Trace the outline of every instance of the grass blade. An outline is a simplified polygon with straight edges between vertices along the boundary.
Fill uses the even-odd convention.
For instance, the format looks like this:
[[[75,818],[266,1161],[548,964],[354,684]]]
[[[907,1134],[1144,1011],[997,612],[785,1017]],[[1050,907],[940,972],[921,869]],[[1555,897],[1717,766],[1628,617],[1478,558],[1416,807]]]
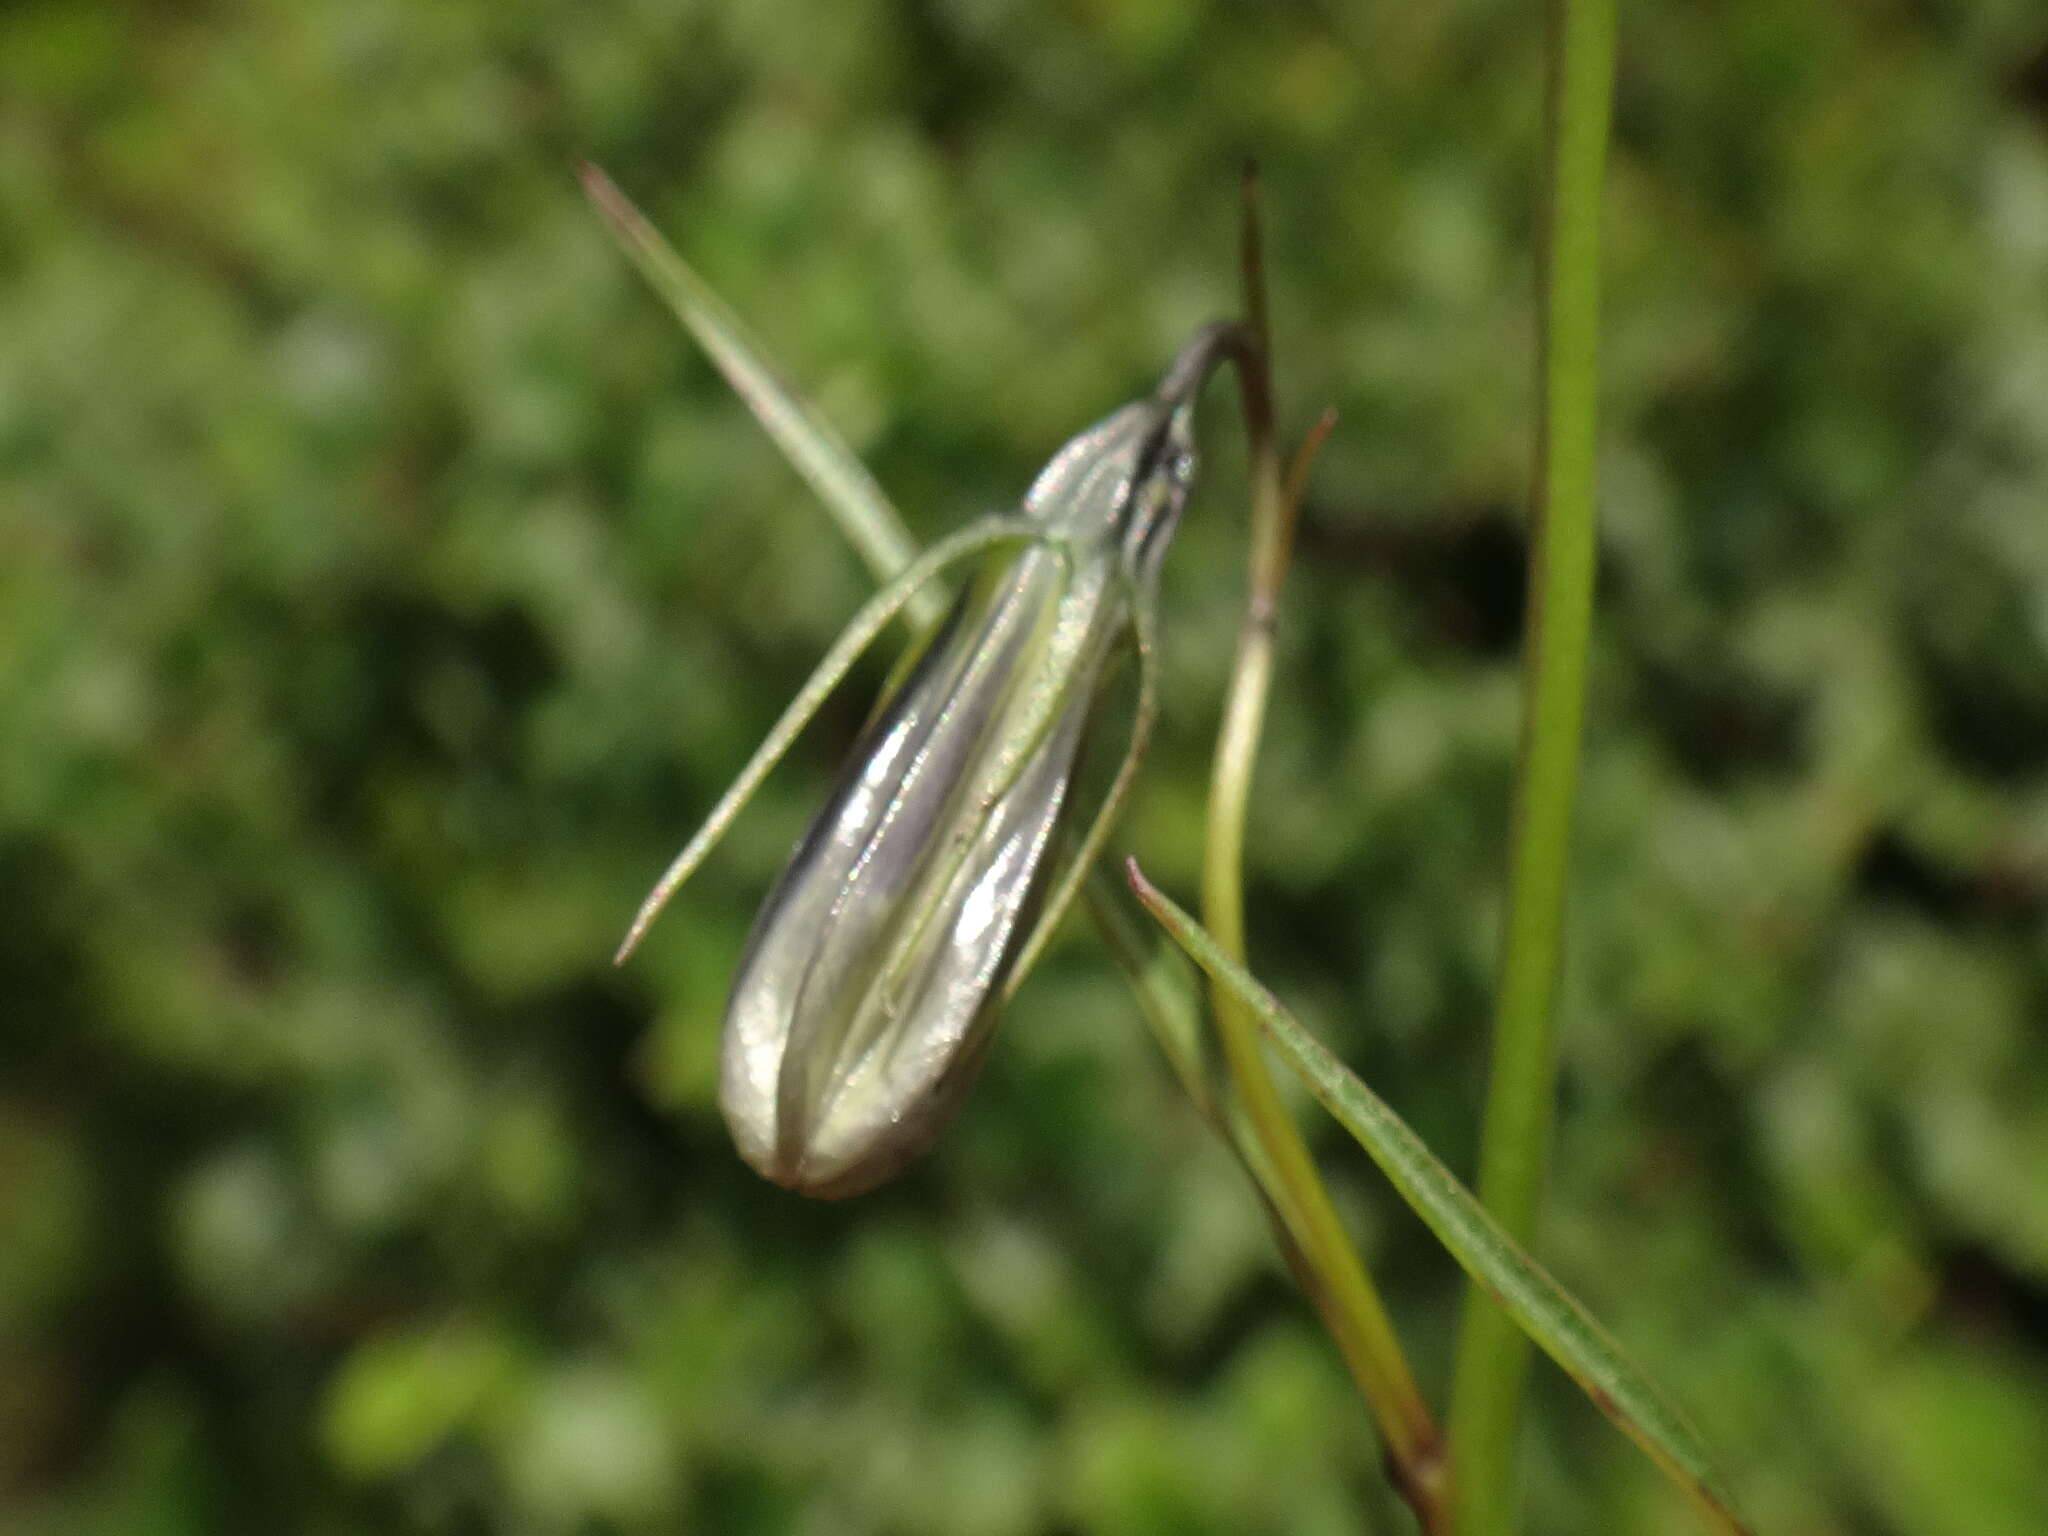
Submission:
[[[1697,1433],[1627,1357],[1606,1330],[1515,1242],[1394,1111],[1300,1024],[1190,916],[1150,885],[1132,862],[1127,867],[1135,894],[1206,972],[1250,1008],[1276,1048],[1338,1121],[1357,1139],[1410,1205],[1472,1278],[1704,1512],[1719,1532],[1746,1533]]]
[[[586,193],[622,246],[802,477],[818,495],[875,576],[886,582],[912,561],[919,551],[887,496],[831,424],[783,384],[765,360],[765,352],[742,321],[684,261],[601,169],[585,164],[579,174]],[[945,609],[945,594],[928,588],[915,596],[904,610],[914,629],[920,632],[936,622]]]
[[[696,870],[815,713],[846,676],[860,656],[917,591],[947,565],[1004,541],[1026,541],[1036,537],[1036,529],[1017,520],[989,517],[936,544],[875,595],[853,617],[700,828],[670,864],[641,905],[615,955],[614,965],[626,962],[675,892]]]

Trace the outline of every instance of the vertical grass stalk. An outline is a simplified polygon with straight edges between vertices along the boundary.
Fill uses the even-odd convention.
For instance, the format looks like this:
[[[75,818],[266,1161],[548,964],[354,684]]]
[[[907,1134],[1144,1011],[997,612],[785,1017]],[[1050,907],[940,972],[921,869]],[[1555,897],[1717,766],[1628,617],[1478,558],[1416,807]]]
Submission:
[[[1596,557],[1595,478],[1601,197],[1612,95],[1616,0],[1549,0],[1546,60],[1547,189],[1540,254],[1539,390],[1524,662],[1524,719],[1514,805],[1505,935],[1495,1015],[1492,1070],[1481,1145],[1478,1193],[1506,1231],[1526,1245],[1535,1226],[1547,1164],[1555,1086],[1555,1002],[1563,935],[1574,796],[1578,774]],[[1460,1536],[1501,1536],[1516,1526],[1515,1453],[1530,1343],[1494,1302],[1475,1287],[1468,1296],[1454,1379],[1451,1434],[1458,1475]]]

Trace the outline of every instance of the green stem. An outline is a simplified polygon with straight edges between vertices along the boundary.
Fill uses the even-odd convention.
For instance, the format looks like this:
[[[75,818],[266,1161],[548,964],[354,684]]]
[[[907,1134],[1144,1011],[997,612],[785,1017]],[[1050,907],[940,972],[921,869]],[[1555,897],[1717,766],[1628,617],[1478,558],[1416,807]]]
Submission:
[[[1506,924],[1478,1186],[1481,1199],[1511,1235],[1526,1245],[1536,1224],[1550,1141],[1556,1072],[1554,1023],[1596,563],[1595,476],[1601,195],[1612,93],[1616,0],[1549,0],[1546,85],[1549,169],[1542,258],[1539,401],[1525,649],[1525,712],[1513,822]],[[1454,1380],[1451,1435],[1458,1471],[1460,1536],[1501,1536],[1515,1527],[1514,1461],[1529,1345],[1517,1326],[1476,1288],[1468,1297]]]
[[[1447,1530],[1448,1506],[1441,1437],[1400,1347],[1381,1299],[1340,1221],[1309,1152],[1265,1065],[1256,1019],[1235,995],[1219,984],[1212,991],[1212,1007],[1225,1059],[1255,1143],[1273,1178],[1273,1198],[1315,1283],[1307,1288],[1379,1425],[1392,1479],[1429,1534]],[[1203,874],[1204,920],[1226,953],[1241,963],[1245,956],[1242,858],[1245,823],[1257,749],[1274,663],[1274,618],[1291,542],[1293,504],[1283,479],[1273,411],[1253,189],[1248,178],[1244,254],[1246,315],[1256,343],[1238,369],[1250,448],[1253,493],[1249,592],[1223,712],[1208,805]]]

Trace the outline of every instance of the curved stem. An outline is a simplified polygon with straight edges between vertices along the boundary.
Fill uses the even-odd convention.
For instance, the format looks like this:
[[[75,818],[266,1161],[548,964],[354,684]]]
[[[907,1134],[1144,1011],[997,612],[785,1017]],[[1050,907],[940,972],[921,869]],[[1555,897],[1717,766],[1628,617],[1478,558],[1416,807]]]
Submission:
[[[1343,1226],[1304,1142],[1266,1068],[1256,1021],[1235,995],[1217,985],[1210,996],[1224,1055],[1255,1140],[1274,1176],[1276,1202],[1316,1282],[1309,1290],[1380,1427],[1391,1475],[1427,1533],[1447,1530],[1445,1468],[1440,1435],[1403,1354],[1381,1299]],[[1294,505],[1283,483],[1273,412],[1253,188],[1248,178],[1245,221],[1246,310],[1252,343],[1236,354],[1252,461],[1251,577],[1219,734],[1207,812],[1203,883],[1204,922],[1227,954],[1242,963],[1245,955],[1242,861],[1245,823],[1258,743],[1274,665],[1274,619],[1291,541]]]

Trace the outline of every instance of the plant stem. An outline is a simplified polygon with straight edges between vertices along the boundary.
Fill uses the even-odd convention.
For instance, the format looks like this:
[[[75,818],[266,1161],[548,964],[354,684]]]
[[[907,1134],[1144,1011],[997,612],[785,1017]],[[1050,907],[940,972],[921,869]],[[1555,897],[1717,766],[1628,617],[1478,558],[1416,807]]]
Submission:
[[[1378,1423],[1394,1483],[1428,1533],[1447,1530],[1448,1505],[1441,1437],[1404,1357],[1384,1307],[1264,1063],[1256,1021],[1237,997],[1219,984],[1211,993],[1217,1028],[1233,1083],[1259,1148],[1274,1177],[1274,1198],[1316,1283],[1307,1287]],[[1238,368],[1251,455],[1252,511],[1250,588],[1223,712],[1208,805],[1203,876],[1205,923],[1231,958],[1245,957],[1242,863],[1244,828],[1256,754],[1274,663],[1274,619],[1288,557],[1294,509],[1283,481],[1273,410],[1253,184],[1246,178],[1244,271],[1246,318],[1256,344]]]
[[[1496,1006],[1492,1070],[1480,1155],[1478,1194],[1508,1232],[1526,1245],[1536,1224],[1550,1141],[1556,1073],[1554,1024],[1596,564],[1595,495],[1601,194],[1612,93],[1616,0],[1551,0],[1547,8],[1546,129],[1549,165],[1541,260],[1538,407],[1524,667],[1524,722],[1515,795],[1504,947]],[[1517,1524],[1513,1466],[1529,1342],[1493,1301],[1475,1287],[1468,1296],[1455,1373],[1451,1425],[1460,1493],[1458,1529],[1462,1536],[1502,1536]]]

